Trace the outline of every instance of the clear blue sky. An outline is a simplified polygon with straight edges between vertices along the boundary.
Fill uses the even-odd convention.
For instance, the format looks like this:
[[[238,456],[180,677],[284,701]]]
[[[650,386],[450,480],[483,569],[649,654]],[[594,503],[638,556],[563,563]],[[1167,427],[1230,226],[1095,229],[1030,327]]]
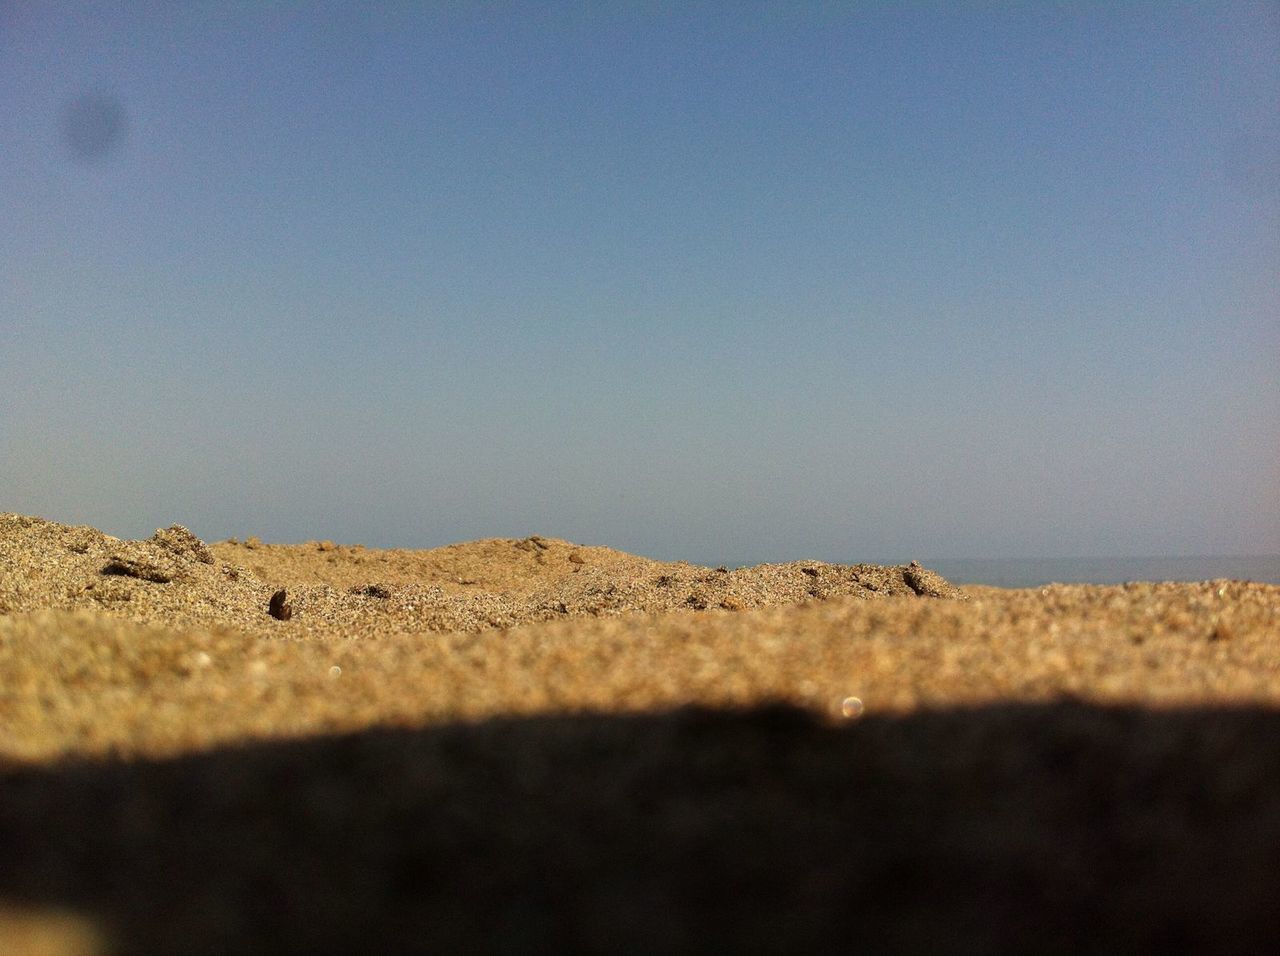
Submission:
[[[1280,4],[1272,3],[383,3],[0,3],[0,507],[134,536],[179,520],[207,539],[238,535],[411,546],[536,533],[704,562],[1280,552]]]

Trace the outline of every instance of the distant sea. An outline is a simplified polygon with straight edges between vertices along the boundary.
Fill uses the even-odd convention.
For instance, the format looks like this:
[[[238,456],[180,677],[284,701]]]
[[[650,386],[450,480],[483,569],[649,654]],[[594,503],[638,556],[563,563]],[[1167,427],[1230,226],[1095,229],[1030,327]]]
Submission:
[[[1136,581],[1200,581],[1216,579],[1231,579],[1280,584],[1280,555],[1264,556],[1205,556],[1171,557],[957,560],[940,559],[920,562],[956,584],[981,584],[1007,588],[1036,587],[1051,583],[1115,584]]]

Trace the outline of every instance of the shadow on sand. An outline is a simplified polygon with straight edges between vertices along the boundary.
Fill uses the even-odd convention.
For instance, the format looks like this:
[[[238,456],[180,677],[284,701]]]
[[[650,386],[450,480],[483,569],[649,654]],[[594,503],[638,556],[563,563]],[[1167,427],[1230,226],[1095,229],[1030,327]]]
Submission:
[[[1151,711],[1061,703],[928,712],[832,726],[792,708],[526,718],[249,745],[167,760],[93,763],[0,769],[0,903],[64,909],[88,916],[125,953],[762,950],[957,951],[1261,950],[1274,939],[1280,887],[1280,712],[1266,709]]]

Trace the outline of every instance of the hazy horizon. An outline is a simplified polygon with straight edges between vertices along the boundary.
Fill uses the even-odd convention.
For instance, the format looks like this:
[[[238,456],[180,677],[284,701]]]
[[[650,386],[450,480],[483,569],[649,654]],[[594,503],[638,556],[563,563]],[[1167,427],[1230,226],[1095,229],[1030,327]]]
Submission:
[[[638,3],[625,9],[524,4],[0,5],[0,508],[137,538],[177,521],[209,540],[237,536],[411,547],[535,533],[714,565],[808,557],[838,561],[1280,554],[1280,8],[1271,3],[877,7]]]

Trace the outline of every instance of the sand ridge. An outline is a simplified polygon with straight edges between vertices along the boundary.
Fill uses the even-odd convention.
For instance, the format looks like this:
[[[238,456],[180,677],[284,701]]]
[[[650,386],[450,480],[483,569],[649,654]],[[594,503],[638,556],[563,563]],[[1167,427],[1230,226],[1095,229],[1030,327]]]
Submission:
[[[221,543],[210,548],[179,524],[160,530],[146,541],[121,541],[91,528],[66,526],[42,519],[0,514],[0,560],[9,571],[0,580],[0,611],[90,608],[132,620],[174,627],[225,626],[276,637],[359,636],[365,638],[406,632],[477,631],[559,618],[716,609],[738,611],[841,596],[880,598],[895,596],[963,598],[963,594],[939,576],[916,565],[889,567],[801,562],[727,570],[651,560],[614,551],[535,536],[520,540],[492,539],[426,551],[380,551],[318,542],[301,546]],[[284,588],[293,613],[287,622],[266,614],[272,594]]]
[[[490,540],[417,553],[322,546],[205,545],[178,525],[136,543],[35,518],[3,515],[0,519],[0,666],[5,677],[0,712],[9,727],[0,755],[27,760],[74,754],[171,754],[241,740],[535,713],[644,711],[689,705],[744,706],[781,700],[832,715],[846,696],[859,696],[871,713],[905,713],[922,707],[1053,700],[1064,695],[1109,704],[1277,703],[1280,692],[1280,588],[1243,582],[1206,582],[1198,585],[1058,586],[1030,592],[971,587],[962,600],[922,598],[915,592],[960,593],[923,569],[793,563],[732,570],[662,562],[550,539]],[[285,589],[294,615],[283,622],[267,614],[269,599]],[[498,593],[448,579],[480,580],[483,575]],[[257,570],[233,562],[247,554]]]

